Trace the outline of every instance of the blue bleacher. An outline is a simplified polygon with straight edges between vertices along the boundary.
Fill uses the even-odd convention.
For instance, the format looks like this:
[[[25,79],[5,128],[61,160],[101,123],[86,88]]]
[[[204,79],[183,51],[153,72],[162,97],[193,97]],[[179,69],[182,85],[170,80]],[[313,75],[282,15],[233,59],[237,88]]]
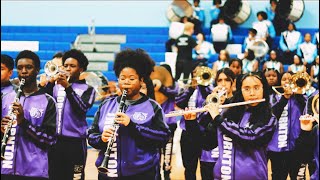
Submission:
[[[141,48],[148,52],[163,52],[161,53],[165,52],[165,43],[151,43],[153,44],[145,43],[123,43],[125,44],[121,44],[121,50],[128,48],[134,49]]]

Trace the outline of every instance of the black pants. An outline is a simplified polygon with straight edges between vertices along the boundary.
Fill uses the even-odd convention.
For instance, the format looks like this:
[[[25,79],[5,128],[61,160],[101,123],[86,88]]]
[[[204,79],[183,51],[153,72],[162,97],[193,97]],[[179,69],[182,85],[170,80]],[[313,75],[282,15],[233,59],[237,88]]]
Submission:
[[[124,176],[116,178],[109,178],[107,177],[103,174],[99,173],[98,176],[98,180],[159,180],[161,179],[159,171],[159,167],[157,165],[156,167],[152,167],[151,169],[141,173],[135,175],[129,176]]]
[[[1,180],[48,180],[47,178],[43,178],[31,177],[14,176],[8,175],[1,175]]]
[[[86,139],[74,138],[59,137],[56,144],[49,153],[49,176],[50,180],[66,180],[79,179],[84,180],[84,174],[87,152]]]
[[[226,42],[213,42],[214,50],[215,48],[216,53],[220,53],[220,51],[226,49],[228,43]]]
[[[216,162],[206,162],[200,161],[200,168],[201,176],[202,180],[212,180],[213,178],[213,170],[215,163]]]
[[[297,177],[301,178],[305,178],[305,172],[306,168],[304,164],[299,163],[293,152],[267,152],[271,162],[272,178],[272,179],[277,180],[286,180],[289,173],[289,175],[291,180],[293,180],[297,179]]]
[[[200,146],[196,145],[195,146],[195,141],[187,132],[183,130],[181,136],[180,144],[181,148],[181,152],[183,165],[185,169],[185,179],[188,180],[196,180],[196,171],[198,163],[198,160],[201,154],[201,150]]]
[[[168,124],[171,134],[170,132],[170,136],[168,142],[166,143],[162,149],[161,154],[161,156],[164,156],[163,164],[162,168],[164,173],[164,178],[165,180],[169,180],[170,179],[171,167],[172,167],[171,164],[172,159],[173,145],[174,133],[177,127],[177,126],[176,122],[175,124]],[[165,161],[168,160],[168,162]]]
[[[192,59],[190,60],[177,60],[176,65],[176,70],[175,81],[176,81],[181,78],[180,77],[183,72],[184,75],[183,77],[184,81],[182,81],[186,84],[188,80],[187,80],[189,77],[193,69],[194,68]]]
[[[281,52],[281,54],[282,58],[279,58],[283,60],[279,61],[286,65],[290,65],[293,64],[293,58],[296,53],[296,51],[291,51],[287,52]]]

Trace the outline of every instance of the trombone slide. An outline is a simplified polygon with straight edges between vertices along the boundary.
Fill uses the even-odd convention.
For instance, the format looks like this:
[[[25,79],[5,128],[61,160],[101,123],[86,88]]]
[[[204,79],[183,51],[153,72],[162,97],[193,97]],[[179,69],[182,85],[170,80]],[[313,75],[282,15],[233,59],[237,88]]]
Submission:
[[[174,111],[170,112],[167,114],[165,114],[165,117],[172,117],[179,116],[190,113],[194,113],[203,112],[207,111],[207,109],[203,107],[201,108],[199,108],[191,110],[186,111],[182,110]],[[227,108],[235,106],[238,106],[250,104],[254,103],[263,102],[266,100],[264,99],[261,99],[257,100],[249,101],[233,103],[222,105],[219,106],[220,109]]]

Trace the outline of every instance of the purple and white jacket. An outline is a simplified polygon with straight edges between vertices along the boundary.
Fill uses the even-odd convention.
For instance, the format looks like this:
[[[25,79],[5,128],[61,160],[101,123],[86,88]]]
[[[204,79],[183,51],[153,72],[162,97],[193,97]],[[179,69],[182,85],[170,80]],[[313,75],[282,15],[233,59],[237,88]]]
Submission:
[[[179,86],[178,83],[174,82],[175,84],[174,86],[170,87],[161,86],[159,90],[161,92],[168,97],[167,101],[161,104],[161,106],[165,114],[170,113],[168,112],[174,111],[175,99],[175,98],[178,94],[179,90]],[[172,124],[176,124],[177,122],[177,121],[176,117],[167,117],[169,118],[165,118],[165,120],[168,125]]]
[[[20,102],[23,108],[25,118],[24,122],[18,125],[17,124],[13,125],[11,131],[5,151],[5,156],[6,160],[1,160],[1,174],[22,176],[29,177],[37,177],[48,178],[48,150],[50,146],[56,142],[55,134],[56,124],[56,109],[55,100],[49,95],[40,90],[29,96],[21,95]],[[12,103],[16,93],[12,92],[3,97],[2,105],[2,111],[6,116],[9,107]]]
[[[277,121],[276,129],[272,139],[269,143],[267,150],[274,152],[280,152],[293,151],[295,148],[295,141],[298,137],[301,131],[300,126],[300,122],[299,117],[303,114],[304,108],[305,102],[306,104],[307,97],[302,95],[294,95],[287,99],[281,95],[274,95],[276,100],[277,100],[275,104],[272,104],[272,108],[274,113],[278,120]],[[296,99],[299,98],[304,102],[300,102]]]
[[[142,97],[132,104],[126,104],[124,108],[125,114],[130,117],[130,122],[128,126],[120,125],[110,156],[111,156],[108,165],[109,173],[105,176],[112,179],[116,179],[123,176],[130,176],[147,171],[159,164],[159,148],[163,146],[167,141],[170,135],[170,132],[168,126],[164,120],[164,114],[159,104],[155,101],[140,93]],[[101,150],[96,161],[96,166],[100,165],[103,159],[107,144],[101,140],[101,135],[104,130],[112,126],[114,122],[114,118],[119,106],[120,97],[112,96],[108,98],[100,105],[98,110],[95,115],[94,121],[88,132],[88,143],[95,148]]]

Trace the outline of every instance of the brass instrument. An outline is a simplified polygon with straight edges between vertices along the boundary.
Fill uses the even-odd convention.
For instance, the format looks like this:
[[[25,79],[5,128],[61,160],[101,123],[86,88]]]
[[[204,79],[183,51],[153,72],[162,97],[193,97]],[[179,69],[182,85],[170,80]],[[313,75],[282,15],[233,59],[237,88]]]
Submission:
[[[186,114],[193,113],[204,112],[208,110],[204,107],[201,108],[199,108],[186,111],[182,110],[174,111],[170,112],[167,114],[165,114],[165,117],[170,117],[181,116]],[[255,100],[242,102],[232,103],[223,105],[219,105],[219,109],[227,108],[235,106],[245,105],[250,104],[261,102],[263,102],[266,100],[264,99],[258,99],[260,100]]]
[[[212,69],[206,66],[199,66],[201,67],[197,67],[195,74],[195,76],[196,77],[192,78],[196,80],[198,85],[207,86],[213,83],[214,80],[213,71]],[[193,85],[184,85],[184,87],[188,87]],[[185,80],[190,80],[188,79],[182,79]]]
[[[213,103],[217,103],[219,102],[221,97],[226,95],[226,92],[228,92],[224,89],[220,91],[219,90],[217,94],[209,94],[206,98],[205,104]]]
[[[154,66],[154,70],[150,75],[150,79],[153,80],[153,84],[155,79],[155,81],[159,80],[163,86],[168,87],[172,86],[174,83],[173,79],[170,73],[165,67],[161,66]],[[166,100],[167,102],[168,97],[161,92],[160,91],[156,91],[154,92],[155,96],[155,99],[159,104],[163,104]]]
[[[70,76],[70,73],[67,72],[59,69],[58,65],[57,65],[51,61],[49,61],[45,64],[44,68],[45,74],[50,77],[52,77],[59,73],[66,74],[64,75]]]
[[[1,144],[1,160],[4,160],[5,158],[5,150],[13,125],[16,120],[17,117],[16,116],[13,112],[13,109],[11,105],[9,111],[8,117],[9,116],[11,120],[8,123],[5,129],[5,132],[4,132]],[[25,79],[22,78],[20,81],[20,84],[14,100],[14,102],[19,102],[20,97],[21,95],[22,89],[25,83]]]
[[[313,115],[317,122],[319,123],[319,93],[317,94],[313,97],[312,104],[312,109]]]
[[[297,94],[305,94],[307,90],[309,90],[311,86],[310,77],[310,76],[308,73],[304,72],[297,72],[296,74],[292,75],[292,79],[290,83],[285,85],[285,87],[281,86],[272,86],[272,88],[277,94],[281,95],[285,94],[283,92],[279,92],[278,88],[290,88],[292,91],[293,92]]]

